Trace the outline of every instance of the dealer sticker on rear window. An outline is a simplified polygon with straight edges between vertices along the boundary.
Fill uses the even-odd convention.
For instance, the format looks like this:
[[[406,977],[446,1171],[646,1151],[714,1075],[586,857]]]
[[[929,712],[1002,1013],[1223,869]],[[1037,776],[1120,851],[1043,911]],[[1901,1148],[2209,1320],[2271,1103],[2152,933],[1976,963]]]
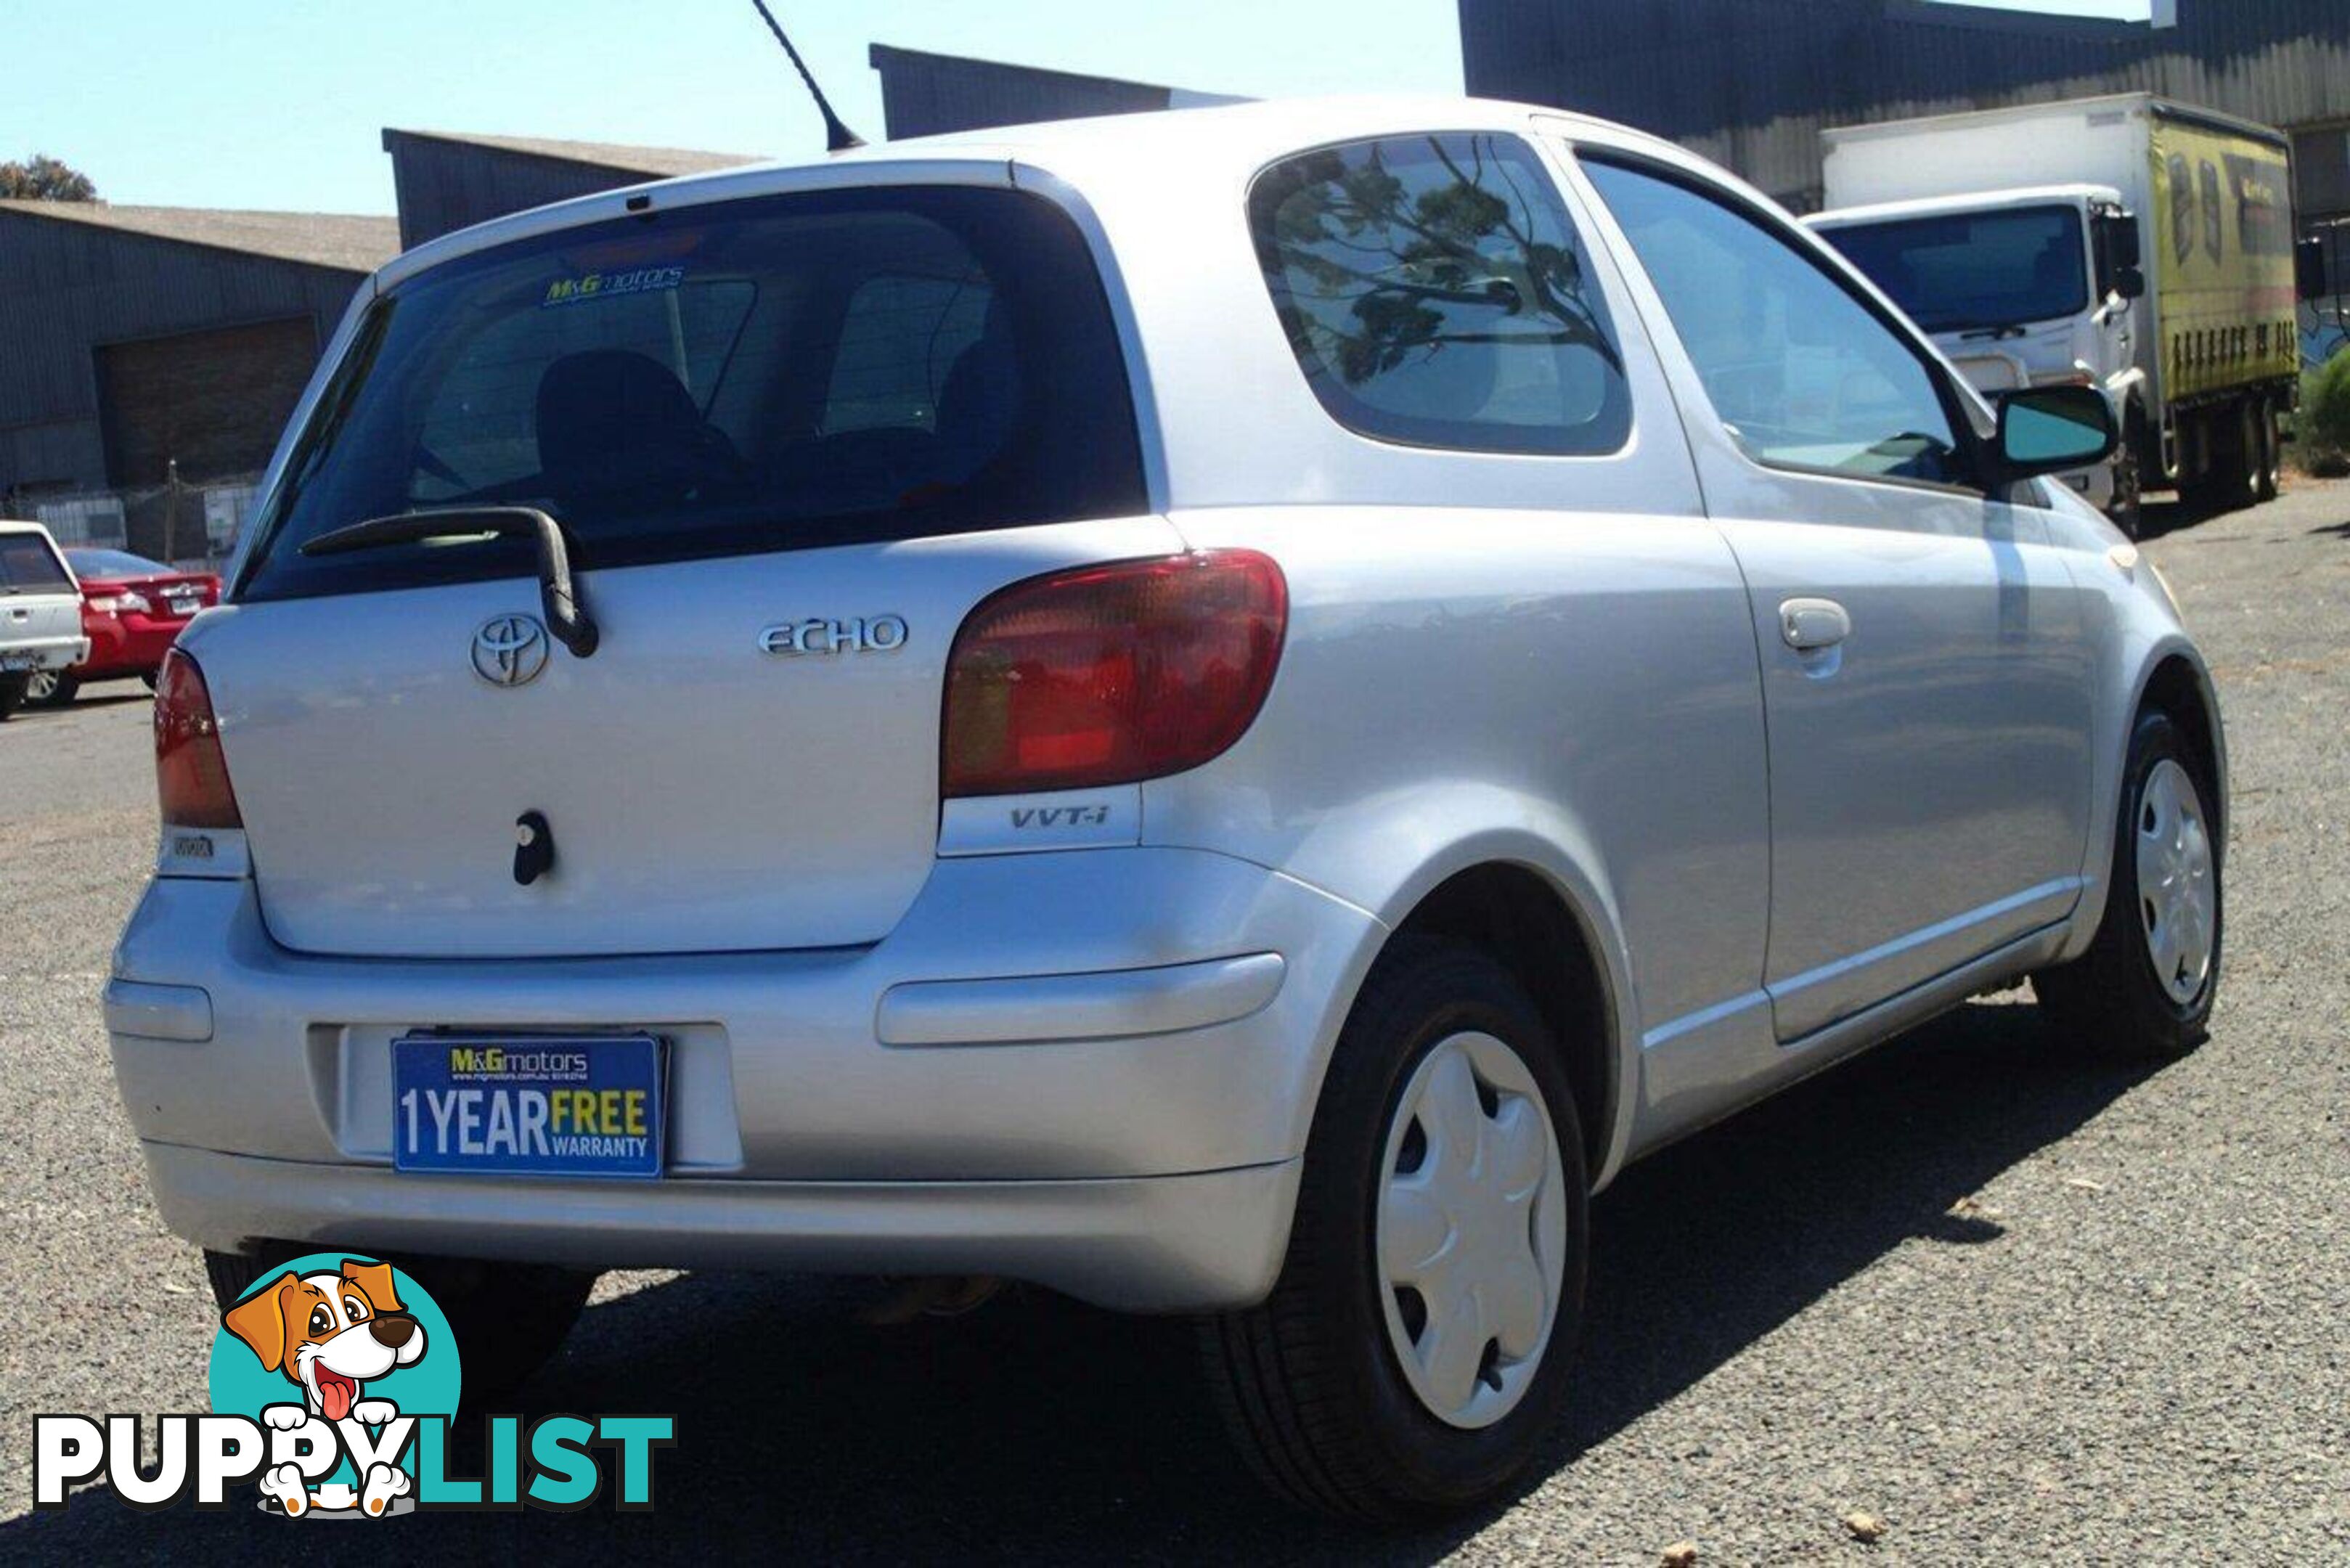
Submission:
[[[681,265],[615,273],[595,272],[554,280],[548,285],[541,308],[583,304],[590,301],[677,289],[682,286],[687,271]]]

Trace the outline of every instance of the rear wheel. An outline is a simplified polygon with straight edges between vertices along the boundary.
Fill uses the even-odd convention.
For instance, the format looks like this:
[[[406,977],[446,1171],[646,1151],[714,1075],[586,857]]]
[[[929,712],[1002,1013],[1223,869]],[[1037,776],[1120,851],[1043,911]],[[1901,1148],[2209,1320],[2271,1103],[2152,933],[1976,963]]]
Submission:
[[[57,671],[44,670],[33,672],[28,680],[26,695],[26,705],[37,707],[63,707],[70,704],[78,693],[79,683],[78,680]]]
[[[2282,489],[2282,441],[2278,407],[2275,400],[2264,398],[2254,401],[2252,408],[2260,459],[2255,484],[2257,499],[2264,503],[2277,498]]]
[[[469,1408],[491,1409],[505,1403],[559,1348],[584,1307],[597,1274],[546,1266],[368,1253],[396,1265],[421,1283],[447,1318],[461,1355],[464,1403]],[[278,1242],[250,1254],[204,1251],[205,1271],[217,1304],[224,1312],[254,1285],[296,1256],[348,1251],[323,1245]]]
[[[1221,1407],[1245,1455],[1274,1490],[1324,1512],[1390,1522],[1466,1507],[1495,1495],[1524,1468],[1566,1397],[1573,1345],[1580,1323],[1586,1251],[1586,1175],[1574,1099],[1558,1051],[1539,1013],[1505,969],[1467,945],[1404,937],[1378,962],[1342,1034],[1314,1122],[1286,1261],[1272,1295],[1261,1306],[1208,1321],[1201,1340]]]
[[[2116,826],[2106,909],[2091,948],[2077,961],[2034,975],[2034,990],[2068,1048],[2126,1059],[2164,1061],[2184,1054],[2204,1039],[2220,978],[2223,928],[2222,870],[2219,824],[2211,813],[2209,773],[2168,713],[2149,709],[2134,729]]]
[[[22,673],[0,675],[0,722],[8,720],[25,701],[29,677]]]
[[[2226,512],[2254,504],[2261,499],[2259,476],[2262,462],[2251,403],[2211,408],[2199,415],[2203,466],[2183,487],[2185,496],[2197,510],[2210,514]]]

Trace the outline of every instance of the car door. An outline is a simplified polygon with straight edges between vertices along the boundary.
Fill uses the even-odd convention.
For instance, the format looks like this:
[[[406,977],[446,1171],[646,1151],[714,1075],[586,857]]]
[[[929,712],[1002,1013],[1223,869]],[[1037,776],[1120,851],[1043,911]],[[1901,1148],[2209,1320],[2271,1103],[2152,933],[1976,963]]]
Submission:
[[[1783,216],[1690,170],[1586,151],[1580,163],[1644,275],[1636,285],[1678,390],[1709,506],[1743,568],[1762,664],[1771,788],[1773,889],[1764,979],[1779,1038],[1794,1042],[2064,918],[2081,892],[2090,789],[2091,647],[2081,598],[2045,532],[2036,484],[1993,495],[1978,484],[1970,408],[1920,337]]]

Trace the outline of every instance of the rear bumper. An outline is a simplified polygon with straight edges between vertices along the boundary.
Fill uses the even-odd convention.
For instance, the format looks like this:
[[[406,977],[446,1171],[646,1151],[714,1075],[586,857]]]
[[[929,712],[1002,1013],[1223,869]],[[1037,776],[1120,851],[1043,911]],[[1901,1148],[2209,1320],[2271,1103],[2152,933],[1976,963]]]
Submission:
[[[421,1178],[377,1168],[324,1167],[244,1158],[149,1142],[143,1146],[151,1184],[170,1229],[205,1246],[232,1251],[256,1238],[590,1267],[699,1267],[851,1273],[998,1274],[1029,1280],[1111,1309],[1159,1312],[1219,1310],[1260,1301],[1276,1277],[1295,1195],[1298,1162],[1192,1175],[1085,1181],[814,1183],[695,1179],[639,1183]]]
[[[87,659],[89,647],[88,639],[78,636],[68,638],[0,641],[0,666],[12,674],[29,670],[65,670]]]
[[[72,672],[78,679],[93,680],[152,673],[159,669],[186,621],[154,622],[138,616],[92,618],[84,623],[89,634],[88,650]]]
[[[1365,913],[1263,868],[1209,852],[1123,849],[943,860],[893,935],[869,949],[576,961],[341,961],[293,954],[270,940],[250,881],[157,878],[118,950],[107,1012],[119,1084],[167,1222],[213,1248],[268,1238],[576,1263],[999,1273],[1036,1280],[1109,1305],[1171,1309],[1247,1302],[1269,1288],[1285,1239],[1295,1173],[1327,1049],[1380,930]],[[634,1184],[399,1174],[390,1169],[390,1039],[433,1025],[490,1031],[648,1031],[668,1041],[669,1167],[662,1181]]]

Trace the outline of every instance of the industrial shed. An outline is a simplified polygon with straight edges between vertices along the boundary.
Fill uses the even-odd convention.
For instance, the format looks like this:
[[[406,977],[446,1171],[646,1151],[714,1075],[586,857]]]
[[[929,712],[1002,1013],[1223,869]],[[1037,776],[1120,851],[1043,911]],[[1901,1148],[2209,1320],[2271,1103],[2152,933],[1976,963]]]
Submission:
[[[880,75],[887,137],[897,140],[1007,125],[1242,101],[1227,95],[925,52],[877,44],[869,48],[869,64]]]
[[[397,226],[390,218],[8,201],[0,207],[0,515],[38,513],[42,500],[107,489],[116,495],[96,513],[90,537],[122,537],[142,554],[203,555],[205,485],[247,479],[264,466],[320,351],[363,276],[397,252]],[[166,540],[166,517],[176,497],[180,514]]]
[[[1525,100],[1586,111],[1665,135],[1727,165],[1799,211],[1819,204],[1823,128],[2144,89],[2278,127],[2295,136],[2299,207],[2307,220],[2350,212],[2350,5],[2342,0],[2156,0],[2153,24],[2071,18],[1923,0],[1459,0],[1465,76],[1471,95]]]
[[[708,151],[386,128],[381,145],[392,159],[400,248],[411,248],[435,237],[489,219],[551,202],[653,180],[734,167],[758,161],[748,155]]]

